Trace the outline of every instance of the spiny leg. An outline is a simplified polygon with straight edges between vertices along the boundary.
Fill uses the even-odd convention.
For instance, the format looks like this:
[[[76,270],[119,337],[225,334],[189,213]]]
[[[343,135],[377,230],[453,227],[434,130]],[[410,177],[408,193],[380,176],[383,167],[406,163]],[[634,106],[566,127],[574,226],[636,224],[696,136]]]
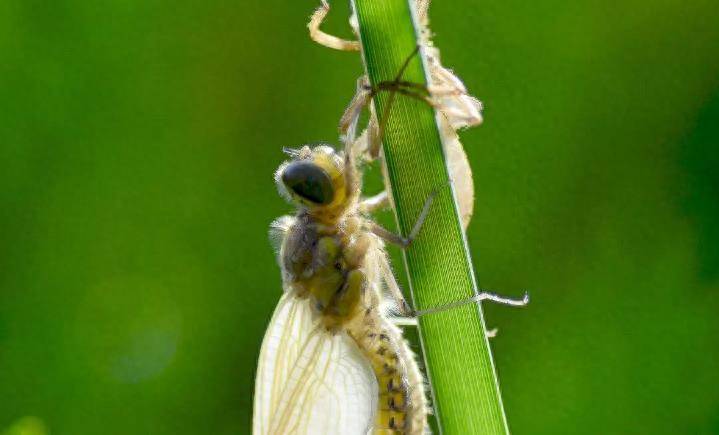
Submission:
[[[359,194],[361,177],[359,171],[356,161],[356,158],[353,146],[348,146],[348,142],[345,143],[344,160],[345,195],[349,198]]]
[[[387,242],[391,243],[403,248],[408,248],[419,233],[429,213],[432,203],[439,192],[439,190],[434,190],[426,200],[420,213],[410,233],[407,237],[403,237],[394,233],[375,223],[371,223],[370,229],[373,233]]]
[[[418,317],[401,317],[394,316],[388,318],[393,324],[397,326],[404,327],[409,326],[416,327],[418,323]],[[495,328],[486,330],[485,335],[489,338],[495,338],[498,333],[498,328]]]
[[[505,305],[520,307],[526,306],[529,302],[530,299],[527,291],[523,296],[522,299],[517,299],[504,297],[490,292],[482,291],[476,296],[472,298],[474,301],[479,302],[486,300]]]
[[[528,304],[529,300],[527,292],[521,300],[513,299],[499,296],[493,293],[483,292],[478,295],[464,300],[433,308],[417,311],[412,310],[408,315],[404,313],[404,317],[394,317],[390,319],[395,325],[402,326],[416,326],[420,316],[446,311],[471,302],[479,302],[483,300],[489,300],[506,305],[522,307]],[[485,330],[486,337],[491,339],[496,337],[498,333],[498,328]]]
[[[390,320],[394,325],[399,326],[412,326],[416,327],[418,323],[418,321],[416,317],[404,317],[392,316],[394,317],[389,317]]]
[[[360,45],[359,41],[353,41],[342,39],[324,32],[320,30],[320,27],[328,13],[330,8],[329,4],[326,0],[322,0],[320,5],[313,14],[308,24],[308,27],[311,39],[320,44],[326,47],[343,51],[360,51]]]
[[[369,104],[370,110],[370,117],[367,128],[365,131],[366,136],[362,139],[366,140],[365,148],[370,160],[375,160],[379,157],[382,141],[382,134],[388,118],[387,113],[394,100],[396,93],[419,100],[439,110],[442,110],[431,97],[427,94],[427,90],[423,85],[410,82],[383,82],[378,85],[377,90],[370,92],[373,96],[380,90],[386,90],[391,92],[390,97],[387,103],[382,121],[378,120],[373,106]]]
[[[429,308],[424,310],[415,311],[415,316],[419,317],[420,316],[441,312],[461,306],[470,303],[478,303],[482,301],[487,300],[504,305],[519,307],[526,306],[529,302],[529,295],[526,291],[522,299],[514,299],[501,296],[490,292],[483,291],[476,295],[459,301],[449,303],[441,306]]]
[[[378,93],[377,91],[385,90],[389,91],[404,87],[407,88],[413,89],[424,94],[429,95],[430,93],[428,87],[422,84],[403,80],[397,80],[383,81],[377,84],[375,88],[377,90],[374,94]]]
[[[356,90],[355,94],[340,119],[339,128],[340,135],[346,146],[350,145],[354,145],[355,137],[355,132],[356,126],[363,109],[367,106],[372,97],[367,77],[363,75],[357,81]]]
[[[356,157],[358,145],[357,143],[363,139],[364,135],[357,139],[356,136],[356,126],[362,109],[367,105],[370,98],[369,94],[358,91],[364,87],[364,77],[359,77],[357,84],[358,90],[341,118],[339,127],[341,139],[344,145],[345,171],[344,170],[345,178],[346,192],[348,197],[354,195],[359,189],[359,183],[360,177],[358,171]]]
[[[396,303],[400,314],[404,316],[411,316],[414,311],[404,296],[399,285],[396,280],[390,266],[386,253],[382,253],[381,257],[379,261],[380,271],[382,278],[385,283],[390,294]]]
[[[367,198],[366,198],[359,203],[359,208],[360,212],[367,213],[372,213],[376,211],[384,209],[388,207],[390,203],[389,198],[387,191],[383,191],[378,194]]]
[[[345,143],[357,148],[368,155],[370,160],[376,159],[379,155],[379,151],[381,147],[381,142],[382,128],[374,110],[373,106],[369,104],[371,100],[378,90],[373,89],[367,76],[363,75],[357,81],[356,91],[350,103],[345,110],[340,120],[339,127],[340,135]],[[368,125],[364,132],[355,140],[355,135],[356,127],[362,112],[367,107],[369,107],[369,120]],[[394,89],[385,88],[380,89],[394,92]]]
[[[368,106],[373,97],[380,91],[389,91],[390,94],[382,115],[379,119],[370,107],[370,119],[365,140],[367,144],[365,148],[372,159],[376,158],[379,154],[381,139],[390,110],[397,93],[412,97],[421,99],[430,103],[427,90],[421,85],[401,80],[403,75],[411,60],[419,51],[419,46],[416,46],[412,53],[404,61],[394,79],[378,83],[375,87],[371,86],[367,77],[363,76],[357,80],[356,93],[340,119],[339,131],[346,145],[355,146],[355,128],[363,109]]]
[[[477,125],[481,123],[483,119],[481,115],[482,105],[477,99],[468,95],[466,90],[463,86],[459,88],[449,85],[439,85],[430,84],[426,86],[418,83],[404,81],[400,81],[395,84],[397,88],[397,92],[401,94],[424,102],[445,115],[455,129],[465,127]],[[393,83],[388,83],[384,86],[389,86]]]
[[[396,97],[396,91],[401,93],[401,89],[396,85],[401,79],[414,56],[418,54],[420,49],[420,45],[417,45],[409,56],[404,61],[394,79],[388,83],[395,84],[388,89],[390,93],[382,114],[379,120],[377,130],[378,140],[381,140],[389,115],[389,111]],[[371,89],[371,97],[373,97],[381,88],[385,82],[380,82],[375,89]]]

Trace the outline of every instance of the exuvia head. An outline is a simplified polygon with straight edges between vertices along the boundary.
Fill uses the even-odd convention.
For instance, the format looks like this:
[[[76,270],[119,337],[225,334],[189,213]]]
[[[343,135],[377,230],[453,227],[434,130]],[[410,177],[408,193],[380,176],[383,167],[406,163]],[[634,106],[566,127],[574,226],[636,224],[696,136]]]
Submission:
[[[292,160],[283,163],[276,172],[275,179],[280,193],[290,201],[307,209],[312,213],[329,213],[335,216],[337,211],[345,208],[348,203],[344,170],[344,158],[332,148],[326,145],[319,145],[312,148],[305,146],[299,149],[285,149],[286,153],[291,156]]]

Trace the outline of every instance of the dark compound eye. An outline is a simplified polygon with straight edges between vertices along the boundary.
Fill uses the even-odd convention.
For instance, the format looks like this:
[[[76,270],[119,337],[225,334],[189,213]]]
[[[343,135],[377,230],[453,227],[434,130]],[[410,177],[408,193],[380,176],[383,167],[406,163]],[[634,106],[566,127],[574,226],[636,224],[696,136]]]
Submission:
[[[282,180],[286,187],[301,197],[314,203],[324,205],[331,203],[334,195],[331,179],[327,173],[321,168],[315,164],[307,161],[298,161],[292,163],[286,167],[282,174]]]

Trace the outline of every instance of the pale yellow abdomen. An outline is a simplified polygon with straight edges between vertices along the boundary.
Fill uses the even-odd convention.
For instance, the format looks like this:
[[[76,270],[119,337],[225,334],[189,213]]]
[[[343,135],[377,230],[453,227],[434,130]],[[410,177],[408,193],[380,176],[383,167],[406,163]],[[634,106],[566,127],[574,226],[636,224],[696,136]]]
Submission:
[[[425,433],[427,425],[427,407],[423,381],[413,354],[398,329],[385,318],[373,310],[368,310],[362,322],[358,322],[350,333],[370,363],[377,378],[379,399],[374,428],[374,435],[388,435],[393,434],[420,435]]]

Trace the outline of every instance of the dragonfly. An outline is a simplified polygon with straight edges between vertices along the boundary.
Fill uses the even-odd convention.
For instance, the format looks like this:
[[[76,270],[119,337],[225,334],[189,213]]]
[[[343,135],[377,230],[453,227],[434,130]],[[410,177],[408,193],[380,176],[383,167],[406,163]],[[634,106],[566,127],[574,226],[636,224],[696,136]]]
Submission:
[[[394,243],[406,248],[418,234],[431,205],[433,195],[428,198],[413,229],[407,239],[395,234],[372,221],[368,214],[387,205],[385,192],[370,198],[361,198],[361,170],[357,160],[361,142],[353,137],[356,120],[341,124],[344,150],[340,152],[325,144],[285,150],[290,157],[276,172],[275,179],[280,193],[298,208],[295,216],[284,216],[271,224],[271,236],[279,247],[278,258],[282,272],[284,292],[270,321],[261,349],[256,380],[253,425],[254,434],[421,434],[426,432],[428,408],[423,379],[412,351],[388,313],[391,308],[384,296],[385,292],[407,312],[408,306],[393,274],[384,243]],[[352,119],[359,106],[352,103],[343,119]]]

